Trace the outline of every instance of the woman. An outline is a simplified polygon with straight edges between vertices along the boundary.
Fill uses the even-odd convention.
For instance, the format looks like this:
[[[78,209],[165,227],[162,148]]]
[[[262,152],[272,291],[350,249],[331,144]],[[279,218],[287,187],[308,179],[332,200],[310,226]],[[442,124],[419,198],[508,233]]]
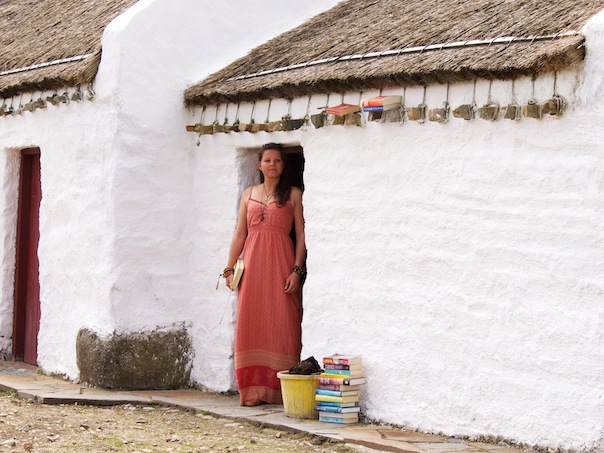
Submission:
[[[246,188],[241,198],[236,229],[231,243],[227,266],[223,273],[228,287],[233,279],[233,266],[242,252],[245,270],[239,286],[237,320],[235,343],[235,365],[241,405],[253,406],[265,403],[280,404],[282,400],[277,372],[288,369],[300,362],[302,309],[301,304],[301,282],[305,274],[304,263],[306,254],[302,198],[302,190],[288,185],[282,176],[285,166],[285,154],[281,144],[270,143],[263,146],[259,156],[260,184]],[[289,236],[293,224],[295,228],[296,247]]]

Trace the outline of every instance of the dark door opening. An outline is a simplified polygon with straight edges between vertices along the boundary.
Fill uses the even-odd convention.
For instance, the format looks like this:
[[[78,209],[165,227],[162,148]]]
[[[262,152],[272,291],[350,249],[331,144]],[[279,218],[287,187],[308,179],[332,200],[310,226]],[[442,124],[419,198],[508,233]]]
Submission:
[[[284,149],[286,153],[286,168],[284,175],[288,183],[293,186],[300,188],[304,193],[304,183],[303,178],[304,164],[305,160],[304,159],[303,150],[301,146],[291,146],[289,147],[285,146]]]
[[[303,153],[303,148],[300,146],[291,146],[289,147],[285,146],[284,149],[286,153],[286,168],[284,175],[288,183],[292,186],[298,187],[304,193],[304,183],[303,176],[305,160]],[[295,247],[296,242],[295,229],[292,228],[290,235]],[[305,258],[304,267],[306,267],[307,260]],[[306,275],[303,279],[302,283],[305,283]],[[306,252],[306,257],[308,256],[308,248]]]
[[[39,228],[39,209],[41,198],[40,153],[39,147],[22,150],[21,155],[17,230],[13,330],[13,359],[37,365],[37,350],[40,315],[40,294],[38,256]]]
[[[300,146],[289,146],[291,147],[284,146],[284,150],[286,155],[285,169],[283,175],[287,183],[292,186],[298,187],[304,193],[304,183],[303,179],[304,163],[305,162],[303,152],[303,148]],[[296,242],[294,229],[292,229],[290,236],[295,245]]]

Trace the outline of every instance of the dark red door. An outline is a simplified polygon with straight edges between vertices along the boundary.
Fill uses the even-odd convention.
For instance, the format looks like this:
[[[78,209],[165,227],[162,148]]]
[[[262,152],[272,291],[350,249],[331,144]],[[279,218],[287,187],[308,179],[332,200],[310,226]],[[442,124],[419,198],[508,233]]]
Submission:
[[[15,360],[22,360],[28,363],[37,364],[37,341],[40,317],[39,280],[38,269],[39,209],[41,198],[40,160],[40,150],[36,148],[22,150],[21,161],[17,233],[14,318],[13,329],[13,356]]]

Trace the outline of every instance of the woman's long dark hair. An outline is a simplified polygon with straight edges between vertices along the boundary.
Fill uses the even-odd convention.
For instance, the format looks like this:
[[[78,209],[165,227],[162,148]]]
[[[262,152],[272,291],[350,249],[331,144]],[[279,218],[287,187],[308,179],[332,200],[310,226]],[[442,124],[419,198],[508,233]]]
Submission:
[[[259,161],[261,161],[264,153],[267,150],[275,150],[279,151],[284,165],[284,170],[280,177],[280,178],[275,190],[276,199],[279,206],[283,206],[289,199],[292,187],[287,183],[287,179],[284,174],[287,170],[286,161],[286,154],[282,145],[277,143],[268,143],[263,145],[259,154]],[[260,171],[260,179],[261,183],[264,183],[264,174]]]

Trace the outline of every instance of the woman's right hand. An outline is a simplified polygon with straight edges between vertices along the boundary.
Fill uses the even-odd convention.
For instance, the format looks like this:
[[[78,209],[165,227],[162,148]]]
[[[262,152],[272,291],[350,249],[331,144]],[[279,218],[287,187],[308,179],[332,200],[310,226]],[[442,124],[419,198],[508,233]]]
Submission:
[[[225,282],[226,286],[230,289],[231,286],[234,278],[234,275],[232,274],[228,276],[227,276],[225,280]]]

